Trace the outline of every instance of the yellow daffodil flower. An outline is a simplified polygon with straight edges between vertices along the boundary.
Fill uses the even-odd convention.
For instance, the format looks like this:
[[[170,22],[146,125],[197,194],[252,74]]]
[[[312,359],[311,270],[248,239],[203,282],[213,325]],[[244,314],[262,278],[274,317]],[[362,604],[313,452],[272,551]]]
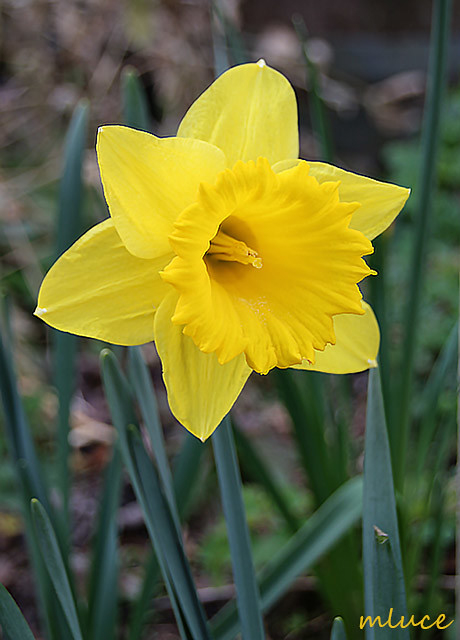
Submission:
[[[370,307],[362,301],[358,283],[372,272],[361,257],[373,251],[371,240],[390,225],[410,195],[407,189],[356,175],[327,164],[298,160],[297,106],[294,93],[287,79],[261,61],[234,67],[219,77],[193,104],[182,121],[176,137],[162,138],[122,126],[101,126],[97,141],[98,163],[111,217],[89,230],[53,265],[42,285],[35,314],[57,329],[122,345],[136,345],[154,340],[160,357],[171,411],[186,428],[203,440],[210,436],[237,398],[252,370],[264,374],[274,367],[291,367],[336,373],[356,372],[375,366],[379,342],[378,324]]]

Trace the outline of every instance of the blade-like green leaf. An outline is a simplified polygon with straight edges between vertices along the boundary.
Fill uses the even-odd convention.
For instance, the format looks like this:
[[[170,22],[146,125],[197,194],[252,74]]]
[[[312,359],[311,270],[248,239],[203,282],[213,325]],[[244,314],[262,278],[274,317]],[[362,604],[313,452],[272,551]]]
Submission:
[[[390,337],[391,329],[389,321],[388,305],[387,276],[387,256],[389,244],[391,239],[389,233],[384,233],[373,240],[374,252],[369,260],[370,267],[377,271],[378,277],[370,279],[369,284],[369,301],[378,319],[380,331],[380,347],[378,356],[383,396],[385,404],[385,408],[389,422],[393,420],[393,416],[396,409],[392,394],[390,357],[391,353],[391,342]]]
[[[64,165],[59,192],[55,257],[56,259],[71,246],[83,231],[81,211],[83,198],[82,167],[86,143],[89,106],[87,100],[82,100],[76,107],[71,120],[67,134],[64,153]],[[61,499],[61,505],[58,532],[66,563],[70,538],[68,528],[68,503],[70,484],[68,461],[69,451],[69,419],[70,405],[75,386],[75,359],[77,347],[77,337],[66,333],[53,330],[54,372],[54,380],[59,402],[57,425],[57,486]]]
[[[362,479],[358,477],[350,480],[341,487],[312,515],[306,523],[291,539],[283,549],[273,558],[259,575],[259,585],[262,610],[266,611],[289,589],[295,579],[313,565],[338,542],[343,535],[358,521],[362,512]],[[233,640],[239,629],[239,625],[235,602],[231,600],[212,620],[212,629],[215,640]]]
[[[298,447],[298,451],[318,506],[325,501],[335,488],[332,476],[331,467],[324,437],[325,426],[323,406],[322,402],[323,398],[322,379],[313,373],[308,376],[304,373],[287,369],[285,370],[275,370],[274,377],[281,397],[292,418],[294,433]]]
[[[33,497],[37,497],[50,509],[46,485],[36,453],[35,447],[18,392],[12,359],[12,354],[0,334],[0,388],[5,414],[5,425],[10,458],[14,461],[20,488],[25,525],[25,532],[33,566],[38,588],[38,596],[41,607],[41,611],[50,640],[57,640],[68,635],[68,629],[64,621],[53,589],[41,555],[31,522],[30,501]]]
[[[416,341],[418,333],[419,314],[425,270],[428,261],[433,197],[435,190],[441,109],[447,78],[447,68],[452,0],[436,0],[433,4],[433,12],[430,55],[426,103],[423,122],[419,169],[415,195],[418,213],[418,218],[414,229],[410,281],[407,289],[408,293],[407,306],[404,319],[404,337],[402,343],[404,347],[401,363],[401,376],[398,420],[392,421],[390,436],[393,458],[395,462],[395,483],[398,488],[402,488],[409,438],[412,382],[413,378]]]
[[[120,453],[116,444],[115,446],[112,459],[107,469],[100,509],[99,520],[92,557],[88,613],[88,636],[90,640],[98,640],[102,638],[109,640],[115,636],[118,591],[117,586],[118,564],[117,541],[117,514],[120,495],[122,466]]]
[[[234,427],[234,435],[240,461],[244,472],[251,478],[259,483],[264,488],[293,534],[299,528],[300,524],[297,517],[291,509],[276,478],[249,439],[240,428]]]
[[[114,425],[119,435],[119,442],[122,452],[124,461],[128,469],[133,486],[140,502],[144,499],[141,484],[137,476],[137,472],[131,459],[126,433],[127,425],[133,425],[137,423],[133,402],[132,393],[127,381],[120,369],[117,359],[110,350],[104,349],[101,353],[101,369],[105,392]],[[189,640],[190,636],[186,629],[186,624],[172,584],[170,580],[168,570],[161,555],[158,559],[182,639]]]
[[[123,458],[126,465],[138,500],[143,510],[147,528],[153,544],[183,638],[191,637],[195,640],[210,640],[205,616],[194,585],[177,522],[171,513],[168,502],[164,495],[156,470],[144,447],[135,421],[127,420],[134,411],[129,408],[131,400],[130,390],[114,356],[109,350],[103,350],[101,361],[104,384],[109,405],[114,423],[118,430]]]
[[[80,236],[82,231],[81,212],[83,197],[82,172],[83,159],[86,142],[89,105],[88,100],[82,99],[75,109],[69,127],[66,138],[64,154],[64,169],[60,183],[57,226],[56,251],[56,259],[69,248],[74,241]]]
[[[334,621],[331,633],[331,637],[330,640],[347,640],[345,628],[342,618],[336,617]]]
[[[129,629],[129,640],[138,640],[141,638],[143,626],[147,618],[149,611],[149,605],[151,602],[155,587],[159,580],[159,565],[155,553],[152,552],[146,564],[145,572],[141,590],[139,595],[133,607],[128,627]]]
[[[150,132],[149,115],[149,110],[145,95],[145,92],[136,69],[129,67],[123,70],[122,79],[122,91],[123,113],[124,121],[126,125],[140,130]]]
[[[5,426],[11,459],[22,469],[21,477],[24,495],[28,505],[31,498],[37,496],[45,505],[49,506],[46,488],[30,431],[18,392],[12,359],[12,355],[3,340],[0,333],[0,389],[5,415]]]
[[[129,378],[133,387],[135,395],[140,407],[142,416],[150,439],[152,450],[156,460],[159,474],[165,495],[168,500],[171,511],[178,524],[179,520],[174,493],[172,477],[166,452],[164,438],[154,390],[150,374],[138,347],[134,347],[129,350]]]
[[[237,604],[243,640],[263,640],[265,636],[260,606],[260,597],[255,574],[248,528],[242,494],[241,480],[230,420],[227,415],[212,436],[212,442],[224,513],[226,521],[236,592]]]
[[[299,455],[315,499],[315,506],[319,507],[341,484],[340,477],[347,473],[340,447],[332,447],[327,445],[325,434],[330,425],[324,399],[324,382],[338,382],[338,390],[346,381],[343,376],[334,380],[318,373],[287,370],[276,370],[274,377],[281,396],[292,418],[293,432],[297,445]],[[353,538],[346,538],[341,541],[340,548],[334,549],[316,569],[322,590],[333,605],[334,609],[341,612],[346,620],[355,619],[361,609],[359,563],[360,557],[358,546]],[[338,442],[335,435],[333,441]]]
[[[34,526],[39,547],[45,561],[45,565],[68,624],[73,640],[82,640],[82,636],[79,623],[76,606],[62,557],[59,548],[56,536],[46,511],[37,499],[32,499],[31,504],[31,513]]]
[[[390,452],[378,369],[372,369],[369,374],[365,446],[363,510],[363,555],[365,606],[365,616],[380,616],[382,621],[387,621],[391,608],[394,613],[393,620],[398,621],[402,615],[407,619],[406,599],[399,536]],[[385,640],[388,636],[388,628],[366,625],[366,640]],[[399,627],[390,631],[394,640],[409,640],[409,631]]]
[[[130,453],[141,487],[142,494],[141,499],[146,519],[146,525],[153,543],[157,557],[163,557],[173,585],[182,608],[185,619],[193,637],[197,640],[211,640],[206,620],[193,580],[180,533],[170,511],[155,469],[144,447],[138,430],[132,426],[128,429],[127,437]]]
[[[208,450],[208,441],[203,443],[187,431],[184,430],[184,438],[182,447],[173,464],[173,484],[178,510],[182,519],[188,511],[193,501],[196,484],[196,479],[198,478],[203,467],[203,457]]]
[[[212,0],[211,5],[214,16],[213,25],[213,32],[214,42],[216,42],[216,21],[220,25],[226,44],[226,51],[222,51],[222,56],[215,55],[215,66],[217,75],[223,72],[228,68],[228,52],[234,64],[242,64],[248,61],[248,55],[240,33],[237,28],[226,14],[222,4],[221,0]],[[215,49],[215,54],[219,52]]]
[[[15,601],[4,586],[0,583],[0,626],[3,631],[5,640],[34,640],[34,637],[28,625]]]
[[[302,51],[308,75],[308,87],[310,98],[310,108],[313,132],[319,141],[321,153],[321,159],[326,162],[332,162],[334,157],[334,151],[330,127],[326,112],[326,108],[322,97],[318,70],[314,62],[313,63],[308,52],[308,32],[303,19],[298,13],[292,19],[293,24],[302,47]]]
[[[129,371],[130,377],[150,439],[151,444],[158,466],[158,470],[164,491],[175,519],[179,521],[177,513],[183,514],[188,505],[190,495],[193,490],[200,467],[200,461],[206,446],[185,431],[185,440],[175,468],[174,481],[172,479],[165,449],[164,439],[155,398],[155,394],[150,375],[139,348],[130,348],[129,353]],[[159,567],[154,553],[148,561],[141,592],[134,606],[129,627],[130,631],[130,640],[137,640],[140,636],[141,631],[148,605],[152,597],[159,574]]]
[[[438,398],[445,386],[447,380],[455,381],[455,370],[458,360],[458,323],[455,324],[432,369],[429,377],[426,383],[422,396],[422,401],[423,405],[421,415],[420,435],[417,440],[416,471],[417,476],[422,473],[426,459],[427,453],[432,442],[436,431],[436,414],[438,407]]]

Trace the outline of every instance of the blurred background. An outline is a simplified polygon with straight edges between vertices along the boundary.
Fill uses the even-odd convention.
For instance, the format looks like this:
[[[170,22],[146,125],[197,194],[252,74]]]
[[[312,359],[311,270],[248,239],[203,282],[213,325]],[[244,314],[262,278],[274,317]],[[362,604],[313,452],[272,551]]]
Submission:
[[[98,125],[124,122],[121,99],[123,70],[129,66],[138,72],[147,100],[152,133],[173,136],[186,109],[214,78],[214,57],[224,22],[235,39],[229,63],[262,58],[286,75],[295,88],[299,103],[302,158],[322,159],[322,149],[312,132],[312,111],[305,59],[291,18],[301,16],[308,31],[307,54],[317,70],[320,92],[325,106],[335,165],[413,188],[419,157],[418,147],[425,92],[432,5],[428,0],[323,0],[319,2],[295,0],[222,0],[216,19],[206,0],[1,0],[0,5],[0,243],[1,293],[10,297],[19,385],[39,451],[52,477],[57,403],[49,357],[50,333],[43,323],[32,316],[39,285],[55,254],[58,182],[62,171],[64,138],[75,106],[83,98],[89,101],[89,132],[84,158],[83,231],[108,216],[100,186],[94,146]],[[439,160],[439,188],[434,205],[435,212],[416,364],[416,389],[419,393],[457,317],[460,234],[460,5],[456,4],[454,16],[448,90],[444,107]],[[82,339],[79,346],[76,391],[71,410],[71,461],[74,477],[71,499],[73,548],[72,565],[83,582],[88,571],[88,548],[98,507],[98,488],[114,437],[99,375],[99,343]],[[290,415],[277,396],[271,377],[253,376],[234,409],[238,425],[261,450],[282,481],[286,498],[300,518],[311,508],[311,495],[303,489],[303,475],[291,439]],[[185,531],[186,545],[204,601],[215,610],[231,596],[231,571],[225,531],[209,461],[205,460]],[[12,592],[37,634],[34,586],[30,574],[13,471],[0,430],[0,581]],[[407,284],[410,241],[413,229],[413,205],[410,200],[396,226],[385,235],[390,357],[396,361],[402,338],[401,317]],[[304,578],[272,614],[273,638],[315,638],[332,618],[321,603],[313,578]],[[129,485],[125,482],[119,516],[121,539],[120,591],[123,603],[129,603],[138,593],[148,544],[142,517]],[[262,565],[289,536],[259,486],[248,483],[245,490],[250,527],[256,538],[255,561]],[[452,436],[448,459],[445,527],[442,533],[441,587],[444,611],[453,604],[454,493],[452,469],[456,454]],[[352,439],[351,476],[362,469],[366,374],[346,377],[353,399],[348,427]],[[144,349],[155,381],[170,456],[176,453],[184,433],[168,412],[159,364],[152,345]],[[160,597],[151,638],[176,638],[168,602]],[[439,398],[440,419],[455,412],[455,384],[448,385]],[[431,520],[422,532],[429,540]],[[417,503],[410,517],[417,524]]]

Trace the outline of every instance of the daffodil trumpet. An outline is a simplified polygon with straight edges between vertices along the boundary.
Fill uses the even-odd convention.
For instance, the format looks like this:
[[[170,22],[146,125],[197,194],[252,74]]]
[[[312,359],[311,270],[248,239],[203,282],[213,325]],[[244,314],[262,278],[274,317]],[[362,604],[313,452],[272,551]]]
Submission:
[[[97,153],[103,189],[111,217],[89,230],[53,265],[42,284],[35,314],[56,329],[121,345],[135,345],[154,341],[161,359],[170,408],[178,421],[202,441],[209,437],[233,405],[252,370],[264,375],[277,366],[337,373],[357,372],[376,366],[380,330],[371,308],[364,302],[358,284],[372,272],[362,257],[373,252],[371,241],[390,225],[407,200],[410,190],[345,171],[328,164],[299,160],[297,106],[294,91],[285,77],[261,61],[232,68],[220,76],[190,107],[179,127],[176,137],[162,138],[122,126],[103,126],[98,130]]]

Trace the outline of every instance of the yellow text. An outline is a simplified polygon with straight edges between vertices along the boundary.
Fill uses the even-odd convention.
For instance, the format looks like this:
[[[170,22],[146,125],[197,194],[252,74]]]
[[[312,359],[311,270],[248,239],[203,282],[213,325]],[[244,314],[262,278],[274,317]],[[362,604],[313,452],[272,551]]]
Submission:
[[[360,629],[363,629],[367,625],[372,628],[376,625],[381,628],[387,626],[392,629],[398,628],[419,627],[422,629],[427,630],[435,627],[441,630],[448,628],[455,621],[453,620],[444,624],[447,616],[444,614],[440,614],[433,622],[429,615],[425,615],[417,621],[415,620],[415,616],[412,614],[406,623],[405,616],[401,616],[399,620],[393,622],[393,608],[390,608],[388,617],[383,623],[380,615],[373,618],[370,616],[364,617],[360,615]]]

